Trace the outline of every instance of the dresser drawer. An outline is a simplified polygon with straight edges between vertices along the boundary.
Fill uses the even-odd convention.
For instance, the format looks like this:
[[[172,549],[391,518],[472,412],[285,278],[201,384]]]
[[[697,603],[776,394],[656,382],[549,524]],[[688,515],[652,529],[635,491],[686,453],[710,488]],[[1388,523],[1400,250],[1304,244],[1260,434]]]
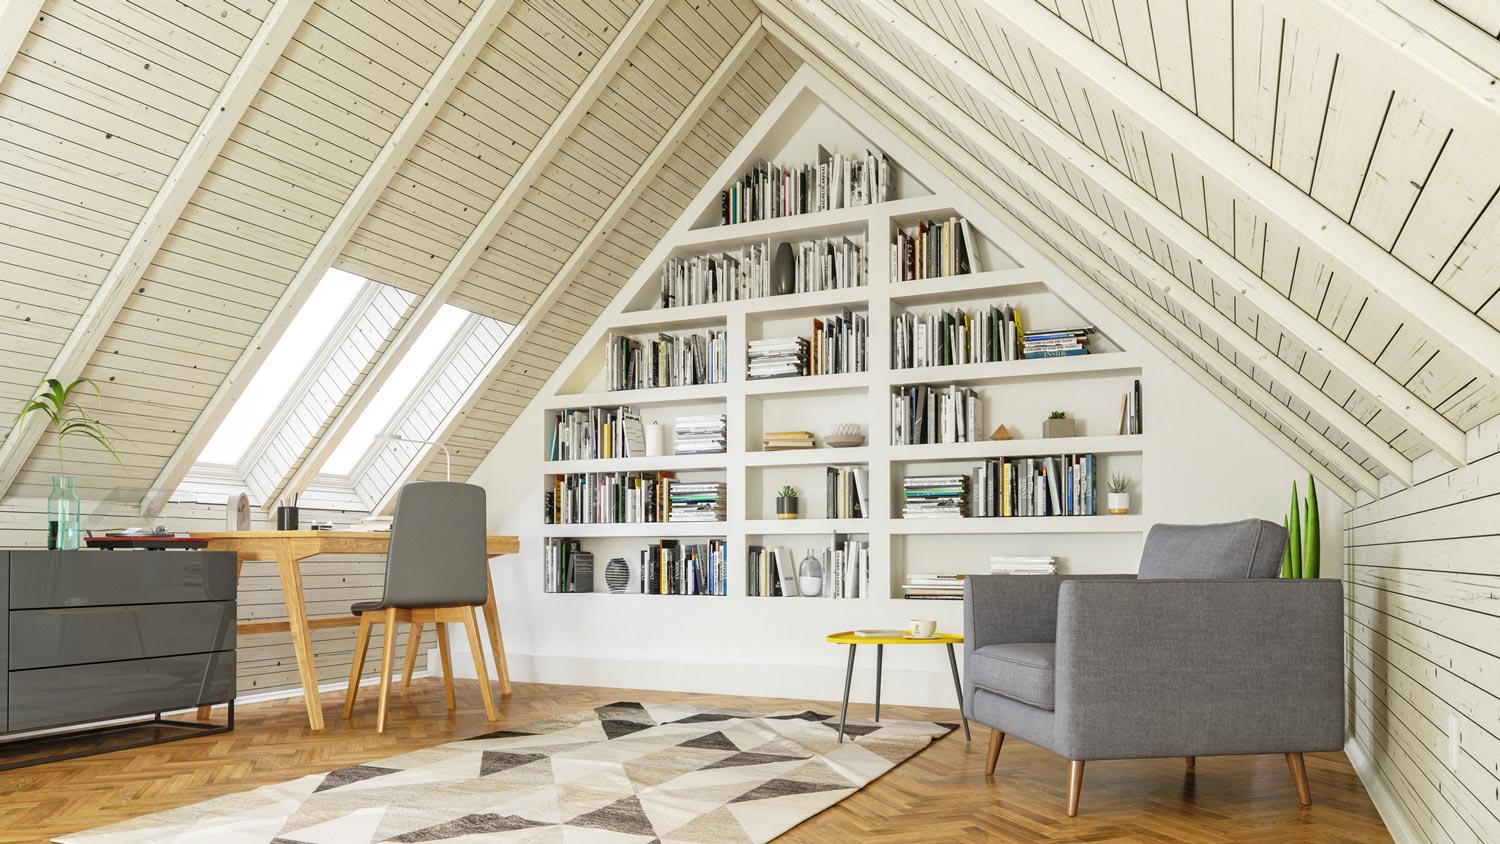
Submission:
[[[9,672],[9,731],[40,728],[193,707],[203,703],[226,701],[234,695],[235,655],[232,651]]]
[[[179,551],[14,551],[10,552],[10,609],[53,608],[233,600],[236,595],[235,554],[225,552]]]
[[[10,611],[9,669],[16,670],[230,650],[235,647],[235,604],[231,602],[190,603],[22,610]]]

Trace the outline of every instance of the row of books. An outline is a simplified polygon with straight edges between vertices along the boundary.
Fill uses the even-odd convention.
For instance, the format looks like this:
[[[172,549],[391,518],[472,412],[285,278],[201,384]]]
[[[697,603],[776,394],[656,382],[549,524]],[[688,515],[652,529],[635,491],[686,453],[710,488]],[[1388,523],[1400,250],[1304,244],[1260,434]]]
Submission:
[[[655,340],[641,339],[609,334],[606,340],[605,382],[608,390],[622,390],[718,383],[727,383],[727,329],[711,329],[707,333],[684,335],[659,334]]]
[[[810,366],[810,342],[804,337],[784,337],[780,338],[767,338],[750,342],[747,347],[748,379],[753,380],[772,378],[806,376]]]
[[[953,385],[941,387],[925,385],[912,385],[897,388],[892,395],[892,445],[974,442],[985,438],[982,420],[983,412],[982,401],[974,389]]]
[[[639,408],[623,406],[619,407],[596,407],[585,409],[568,409],[560,411],[554,424],[548,449],[548,460],[602,459],[644,456],[645,437]]]
[[[726,486],[725,482],[703,482],[671,481],[669,489],[669,522],[721,522],[725,520],[727,507]]]
[[[640,471],[603,473],[569,473],[554,475],[552,489],[544,494],[544,517],[547,524],[608,524],[666,522],[671,512],[669,493],[675,474],[667,471]]]
[[[825,479],[826,503],[826,518],[866,518],[870,513],[868,494],[869,487],[868,468],[863,466],[827,466]]]
[[[966,274],[981,271],[972,227],[966,218],[951,217],[947,220],[920,221],[912,228],[899,230],[891,247],[891,278],[895,281],[907,281]]]
[[[674,453],[680,455],[725,453],[727,442],[727,423],[725,414],[709,414],[678,417],[674,420]]]
[[[868,317],[845,308],[841,314],[821,319],[814,319],[810,347],[810,373],[815,375],[860,372],[866,371],[868,365],[867,358]]]
[[[1097,514],[1097,457],[1093,454],[1084,454],[987,460],[972,471],[970,488],[970,514],[976,517],[1044,516],[1088,516]]]
[[[843,534],[834,534],[824,548],[807,552],[801,563],[788,547],[770,547],[752,545],[747,548],[747,594],[751,597],[821,597],[839,599],[851,599],[871,596],[871,566],[868,542],[851,538]],[[817,565],[814,569],[805,562],[807,557],[813,558]]]
[[[593,592],[593,553],[582,550],[580,540],[557,537],[544,539],[544,572],[543,587],[545,593]]]
[[[664,308],[716,303],[763,297],[773,294],[770,256],[765,242],[740,246],[737,250],[668,260],[662,269],[660,279],[660,305]]]
[[[1135,379],[1132,388],[1122,395],[1120,415],[1117,433],[1121,435],[1143,434],[1143,419],[1141,405],[1142,393],[1140,379]]]
[[[783,243],[778,250],[778,270],[790,274],[792,293],[802,293],[861,287],[868,283],[866,258],[863,234],[852,237],[832,237],[792,244]]]
[[[683,543],[676,540],[664,539],[642,550],[639,555],[639,591],[644,594],[675,595],[702,595],[727,596],[727,547],[724,539],[712,539],[699,543]]]
[[[989,557],[989,574],[1022,575],[1052,575],[1057,573],[1056,558],[1052,556],[1010,556],[998,555]]]
[[[892,172],[889,160],[884,154],[867,151],[861,156],[830,152],[819,146],[817,163],[799,166],[780,166],[763,161],[721,193],[721,225],[778,218],[846,207],[856,207],[889,200],[892,189]]]
[[[1076,327],[1040,330],[1025,332],[1022,344],[1022,355],[1026,359],[1072,356],[1088,354],[1087,341],[1096,331],[1095,327],[1090,325]]]
[[[902,518],[909,519],[952,518],[966,518],[970,515],[971,491],[968,476],[961,474],[909,476],[902,480],[903,503]]]
[[[992,306],[968,310],[958,309],[926,314],[904,313],[892,318],[892,365],[894,369],[1015,360],[1021,357],[1022,320],[1019,311],[1009,305]]]
[[[909,574],[904,579],[901,589],[903,598],[914,600],[962,600],[965,575],[929,574]]]

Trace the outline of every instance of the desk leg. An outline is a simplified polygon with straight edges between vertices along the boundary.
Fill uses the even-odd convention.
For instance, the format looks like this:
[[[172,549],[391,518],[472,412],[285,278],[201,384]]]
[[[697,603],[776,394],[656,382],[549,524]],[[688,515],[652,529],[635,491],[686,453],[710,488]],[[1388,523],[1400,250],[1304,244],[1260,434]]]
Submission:
[[[966,741],[971,740],[970,728],[966,714],[963,709],[964,705],[963,691],[957,666],[953,644],[949,643],[946,645],[959,706],[960,713],[964,728]]]
[[[483,607],[483,614],[488,635],[493,650],[494,660],[502,698],[512,695],[512,688],[505,654],[492,578],[486,566],[488,595]]]
[[[850,643],[848,657],[840,720],[838,742],[841,743],[844,735],[844,730],[847,719],[847,714],[852,682],[852,674],[855,662],[857,645]]]
[[[279,578],[283,591],[299,674],[303,689],[311,729],[316,731],[324,729],[324,724],[313,652],[299,563],[289,540],[280,540],[275,543]],[[395,635],[389,624],[385,633],[388,637]]]

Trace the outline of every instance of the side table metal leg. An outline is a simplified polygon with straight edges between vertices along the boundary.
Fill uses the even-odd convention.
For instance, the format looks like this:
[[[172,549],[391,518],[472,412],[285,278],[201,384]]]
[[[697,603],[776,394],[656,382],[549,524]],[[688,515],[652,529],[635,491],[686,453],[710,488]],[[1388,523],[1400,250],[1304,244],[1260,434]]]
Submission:
[[[849,648],[840,720],[838,742],[841,743],[844,736],[844,731],[847,719],[847,712],[849,703],[852,680],[852,674],[855,662],[857,644],[850,644]]]
[[[966,714],[963,709],[964,705],[963,692],[956,661],[953,644],[949,643],[946,645],[961,716],[965,733],[966,741],[970,741],[971,737],[969,724]]]
[[[880,718],[881,692],[881,688],[883,667],[883,644],[877,644],[877,650],[876,673],[874,721],[879,722]]]

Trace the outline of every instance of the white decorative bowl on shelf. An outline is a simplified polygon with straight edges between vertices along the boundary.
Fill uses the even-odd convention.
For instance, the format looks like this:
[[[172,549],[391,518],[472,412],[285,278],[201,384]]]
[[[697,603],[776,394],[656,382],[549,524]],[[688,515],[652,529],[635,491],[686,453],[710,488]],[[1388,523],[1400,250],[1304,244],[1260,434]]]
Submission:
[[[835,426],[832,431],[824,436],[825,443],[828,447],[839,448],[857,447],[863,444],[866,437],[858,424],[841,424]]]

